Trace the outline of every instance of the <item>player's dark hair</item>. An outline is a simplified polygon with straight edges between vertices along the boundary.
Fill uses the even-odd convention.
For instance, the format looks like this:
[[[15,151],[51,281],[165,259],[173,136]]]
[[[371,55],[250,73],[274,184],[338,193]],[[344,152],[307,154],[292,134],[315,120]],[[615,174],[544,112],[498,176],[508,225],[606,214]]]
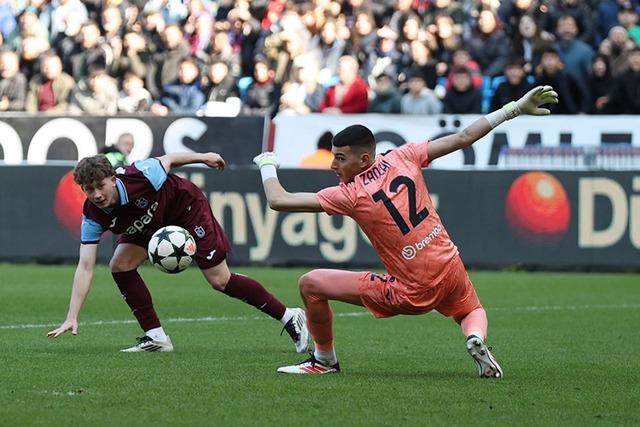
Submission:
[[[113,176],[115,173],[111,164],[107,157],[104,155],[100,154],[93,156],[84,158],[79,161],[74,170],[74,181],[81,186],[90,185],[94,183],[99,182],[106,178]]]
[[[342,147],[346,146],[366,148],[369,151],[375,151],[375,139],[373,133],[367,127],[358,124],[349,126],[336,134],[333,138],[332,145],[338,147]]]

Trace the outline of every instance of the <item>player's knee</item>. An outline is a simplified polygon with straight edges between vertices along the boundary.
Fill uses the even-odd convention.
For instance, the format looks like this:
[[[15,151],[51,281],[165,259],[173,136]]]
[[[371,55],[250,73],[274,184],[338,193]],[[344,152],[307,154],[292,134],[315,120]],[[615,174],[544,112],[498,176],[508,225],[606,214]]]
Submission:
[[[130,261],[125,258],[119,257],[113,257],[109,263],[109,267],[112,273],[120,272],[124,272],[137,269],[137,265],[132,264]]]
[[[298,282],[301,295],[306,296],[316,295],[319,293],[321,280],[321,274],[319,270],[314,270],[309,272],[308,272],[301,276]]]

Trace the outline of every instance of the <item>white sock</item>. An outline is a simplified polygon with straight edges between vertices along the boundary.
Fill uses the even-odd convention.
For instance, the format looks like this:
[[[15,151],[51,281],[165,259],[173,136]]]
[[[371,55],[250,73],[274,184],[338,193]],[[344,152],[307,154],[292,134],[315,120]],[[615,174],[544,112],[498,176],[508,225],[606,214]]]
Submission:
[[[315,349],[314,352],[314,357],[320,362],[324,364],[329,366],[333,365],[337,363],[337,357],[334,348],[330,351],[326,352]]]
[[[294,313],[292,309],[286,308],[285,312],[283,316],[280,320],[280,321],[284,326],[294,315]]]
[[[164,331],[162,327],[158,327],[149,330],[145,332],[145,335],[150,337],[154,340],[159,341],[167,341],[167,336]]]

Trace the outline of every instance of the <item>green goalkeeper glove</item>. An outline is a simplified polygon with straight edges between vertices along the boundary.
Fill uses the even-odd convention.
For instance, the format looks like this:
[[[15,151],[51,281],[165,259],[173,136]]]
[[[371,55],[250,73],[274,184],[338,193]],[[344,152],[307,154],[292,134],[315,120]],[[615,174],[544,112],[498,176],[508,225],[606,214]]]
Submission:
[[[518,109],[520,114],[535,115],[537,116],[550,114],[550,110],[546,108],[540,108],[541,105],[548,104],[558,104],[558,95],[551,86],[537,86],[528,92],[515,103]]]
[[[279,162],[276,154],[272,152],[265,152],[258,155],[253,158],[253,162],[260,168],[261,168],[267,165],[272,165],[277,169],[279,166]]]

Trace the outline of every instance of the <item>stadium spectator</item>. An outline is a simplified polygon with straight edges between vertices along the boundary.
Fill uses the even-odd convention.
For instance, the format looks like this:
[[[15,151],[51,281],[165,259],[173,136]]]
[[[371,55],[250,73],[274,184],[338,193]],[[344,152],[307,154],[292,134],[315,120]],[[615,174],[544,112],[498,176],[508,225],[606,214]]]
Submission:
[[[0,111],[23,111],[25,107],[25,102],[27,86],[27,81],[25,77],[19,70],[19,59],[17,53],[10,51],[0,51]]]
[[[70,94],[75,84],[74,79],[63,71],[62,63],[59,57],[52,51],[47,51],[40,58],[40,73],[34,76],[29,83],[29,88],[26,99],[25,106],[26,111],[31,113],[40,112],[63,113],[67,111]]]
[[[100,152],[105,155],[114,169],[124,166],[129,164],[127,157],[132,152],[134,145],[134,136],[130,133],[123,133],[118,138],[116,142],[109,146],[105,146]]]
[[[84,4],[79,0],[57,0],[58,5],[51,11],[51,24],[50,35],[51,39],[56,39],[59,33],[64,33],[66,28],[66,17],[72,14],[77,15],[82,23],[86,22],[88,18],[88,11]]]
[[[618,13],[622,6],[628,4],[634,4],[630,1],[624,0],[599,0],[597,4],[595,39],[596,46],[599,46],[608,36],[610,31],[614,26],[619,25],[618,18]]]
[[[365,63],[376,47],[378,37],[375,25],[374,18],[370,12],[362,11],[357,13],[353,31],[346,50],[346,53],[356,58],[360,64]]]
[[[368,107],[368,112],[372,113],[391,114],[399,114],[401,111],[401,101],[402,95],[396,87],[394,73],[388,72],[384,72],[375,78],[374,95]]]
[[[484,10],[480,12],[478,20],[478,30],[474,37],[468,41],[468,46],[471,56],[479,63],[483,73],[490,76],[494,76],[502,74],[511,50],[511,43],[504,32],[499,26],[498,18],[492,10]]]
[[[228,98],[233,97],[238,98],[239,95],[234,77],[230,72],[228,64],[222,60],[214,60],[206,66],[206,71],[201,84],[207,102],[225,102]]]
[[[239,53],[241,69],[241,75],[252,75],[254,67],[254,57],[258,49],[257,46],[261,33],[261,23],[252,16],[246,5],[243,4],[230,10],[227,16],[229,23],[229,29],[228,34],[229,38],[229,42],[235,52]]]
[[[111,68],[111,75],[121,80],[127,73],[132,73],[144,79],[147,74],[147,65],[150,60],[147,50],[146,41],[142,35],[136,32],[131,31],[124,35],[123,40],[122,53],[116,58],[114,58]]]
[[[320,111],[324,113],[330,113],[334,114],[345,113],[366,113],[368,104],[368,88],[366,83],[358,74],[358,64],[355,58],[348,56],[342,56],[338,63],[338,69],[339,83],[334,86],[327,89],[323,100],[320,106]]]
[[[630,2],[627,2],[621,6],[618,13],[618,18],[619,24],[627,30],[628,35],[634,42],[636,46],[640,46],[640,28],[639,21],[640,19],[638,11],[636,10]]]
[[[589,92],[591,96],[591,108],[590,113],[595,114],[604,114],[608,112],[608,105],[610,94],[614,84],[609,63],[609,58],[603,55],[596,55],[592,62],[589,75],[588,84]]]
[[[144,87],[144,81],[136,74],[132,72],[126,73],[122,82],[122,89],[119,93],[117,104],[119,113],[137,113],[150,111],[150,108],[153,103],[151,95]]]
[[[157,53],[147,69],[146,87],[155,99],[159,98],[162,88],[171,83],[176,79],[180,63],[189,56],[189,48],[183,38],[183,33],[180,27],[174,23],[166,27],[162,33],[164,46],[164,50]]]
[[[321,85],[317,81],[316,67],[314,61],[308,57],[299,57],[294,60],[291,75],[291,79],[283,85],[282,93],[280,99],[280,103],[279,114],[305,114],[313,112],[318,112],[324,96],[324,91]]]
[[[482,97],[481,91],[475,88],[473,85],[471,72],[464,67],[458,67],[453,70],[452,88],[446,94],[443,100],[443,112],[449,114],[477,114],[481,113]]]
[[[239,52],[236,52],[230,43],[228,32],[223,30],[214,30],[209,48],[209,54],[208,59],[204,62],[215,61],[224,61],[228,65],[230,73],[234,79],[239,77],[241,74],[241,60]]]
[[[627,60],[630,52],[635,47],[635,43],[630,39],[626,29],[623,27],[618,25],[611,28],[608,36],[600,45],[598,53],[604,54],[610,58],[612,67],[612,75],[616,78],[626,71],[628,64]]]
[[[46,29],[42,27],[38,19],[37,10],[32,7],[26,7],[18,17],[18,26],[16,26],[11,34],[7,36],[5,43],[9,48],[15,51],[20,47],[24,39],[33,37],[48,41],[48,33]]]
[[[424,43],[420,41],[413,41],[410,45],[410,49],[403,58],[402,65],[399,76],[399,80],[402,84],[407,82],[407,76],[410,71],[420,72],[426,83],[427,87],[431,89],[435,88],[437,80],[436,61],[432,56],[429,47]]]
[[[516,36],[513,41],[512,50],[513,56],[518,56],[523,58],[525,62],[524,69],[527,74],[533,73],[539,64],[542,52],[551,46],[552,35],[548,33],[541,33],[537,23],[532,16],[527,14],[523,16],[518,24]]]
[[[564,71],[564,65],[557,51],[553,48],[549,48],[541,54],[541,61],[536,73],[536,84],[541,85],[553,85],[554,89],[559,95],[559,103],[551,108],[555,114],[576,114],[582,111],[588,111],[588,108],[584,110],[582,102],[587,99],[586,92],[586,88],[581,88],[578,82],[569,74]]]
[[[93,67],[106,69],[107,65],[107,55],[111,56],[110,48],[101,42],[101,35],[99,25],[94,21],[87,21],[82,27],[80,33],[80,39],[69,56],[69,61],[65,66],[65,71],[74,77],[77,83],[89,75],[89,68]]]
[[[524,61],[520,58],[511,58],[506,65],[505,73],[506,81],[502,82],[495,90],[490,105],[490,111],[493,111],[513,100],[521,98],[526,93],[533,88],[533,85],[527,81],[527,76],[524,70]]]
[[[376,47],[371,53],[362,67],[362,73],[365,78],[374,77],[385,71],[392,74],[394,81],[398,76],[398,70],[403,56],[396,46],[398,36],[389,26],[385,26],[377,31],[378,38]]]
[[[247,89],[246,94],[243,99],[242,113],[248,115],[266,115],[272,118],[277,113],[279,105],[278,101],[280,98],[280,89],[274,80],[274,73],[268,60],[264,55],[259,55],[254,62],[254,67],[253,80]]]
[[[324,25],[321,31],[319,43],[319,56],[320,78],[322,82],[330,83],[337,75],[338,65],[339,60],[344,54],[346,44],[345,41],[339,38],[337,32],[337,25],[335,21],[330,19]]]
[[[554,2],[544,2],[543,4],[538,0],[506,0],[501,1],[497,12],[501,21],[505,23],[505,31],[510,38],[513,37],[517,38],[522,32],[521,26],[522,20],[526,17],[532,21],[532,26],[536,28],[539,36],[544,39],[549,40],[553,37],[553,26]],[[521,56],[521,51],[517,53]],[[527,27],[531,24],[526,23]]]
[[[610,97],[610,109],[613,113],[622,114],[640,114],[640,46],[629,52],[628,61],[628,69],[615,82]]]
[[[587,1],[569,0],[558,0],[554,10],[554,14],[553,18],[556,23],[556,29],[559,25],[559,20],[567,16],[573,17],[576,28],[576,34],[579,40],[590,46],[593,42],[594,37],[593,14],[591,7]]]
[[[20,56],[20,71],[27,79],[31,79],[37,70],[40,56],[44,52],[50,49],[50,44],[43,38],[33,36],[29,36],[22,39],[20,47],[17,52]]]
[[[198,68],[193,59],[189,58],[184,58],[179,64],[177,72],[177,80],[164,86],[159,102],[151,106],[151,112],[157,115],[165,116],[170,113],[177,114],[194,114],[205,103],[205,96],[201,91],[198,79],[199,73]]]
[[[333,134],[329,131],[325,131],[320,137],[317,142],[317,150],[313,153],[307,156],[302,159],[299,166],[302,168],[313,169],[330,169],[334,158],[332,151],[332,142]]]
[[[117,85],[114,79],[107,74],[105,69],[97,65],[93,65],[89,70],[88,76],[76,84],[71,93],[69,104],[69,112],[73,114],[113,115],[117,113],[118,92]]]
[[[565,70],[573,76],[582,87],[587,85],[588,74],[592,59],[595,53],[589,44],[577,38],[578,34],[578,28],[574,16],[570,15],[563,15],[558,18],[557,23],[557,31],[558,40],[554,45],[565,65]]]
[[[412,69],[407,73],[408,85],[408,92],[401,97],[401,113],[408,114],[434,115],[442,113],[442,104],[435,94],[434,91],[426,87],[426,83],[424,79],[421,69]]]
[[[468,50],[464,48],[460,48],[453,52],[452,57],[451,69],[463,67],[467,69],[471,73],[473,86],[478,89],[482,88],[484,81],[482,73],[479,64],[473,60]],[[446,89],[450,90],[452,86],[453,75],[453,71],[450,71],[447,77]]]
[[[12,1],[8,0],[0,0],[0,35],[5,39],[10,36],[16,27],[17,23],[15,13],[12,6]]]
[[[64,17],[63,23],[64,23],[63,31],[59,31],[51,43],[57,52],[61,59],[63,64],[70,64],[71,63],[70,56],[75,53],[78,38],[79,39],[81,30],[83,25],[86,21],[86,15],[83,16],[79,11],[71,10]],[[68,65],[68,69],[70,70],[72,66]]]

